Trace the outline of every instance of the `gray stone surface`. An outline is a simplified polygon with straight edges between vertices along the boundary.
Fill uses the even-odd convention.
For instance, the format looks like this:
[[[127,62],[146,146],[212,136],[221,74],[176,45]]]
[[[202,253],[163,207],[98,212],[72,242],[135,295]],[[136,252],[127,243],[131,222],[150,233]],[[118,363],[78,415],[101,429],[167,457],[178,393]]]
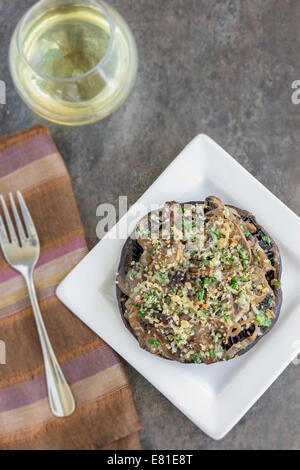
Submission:
[[[140,58],[139,74],[133,93],[125,104],[115,114],[101,122],[74,130],[47,123],[69,169],[76,197],[90,248],[96,243],[96,207],[103,202],[117,203],[119,195],[127,194],[131,204],[143,193],[188,142],[198,133],[204,132],[212,137],[295,212],[300,215],[300,162],[299,155],[300,133],[300,107],[291,103],[291,83],[300,77],[299,53],[300,47],[299,23],[300,19],[300,1],[294,0],[110,0],[127,19],[137,40]],[[126,365],[136,405],[144,426],[140,438],[144,449],[299,449],[300,429],[300,367],[291,365],[252,408],[228,436],[216,443],[201,432],[130,366]],[[9,40],[16,22],[34,0],[0,0],[0,78],[7,83],[7,106],[0,106],[1,135],[31,126],[42,120],[30,112],[17,95],[11,82],[7,62]]]

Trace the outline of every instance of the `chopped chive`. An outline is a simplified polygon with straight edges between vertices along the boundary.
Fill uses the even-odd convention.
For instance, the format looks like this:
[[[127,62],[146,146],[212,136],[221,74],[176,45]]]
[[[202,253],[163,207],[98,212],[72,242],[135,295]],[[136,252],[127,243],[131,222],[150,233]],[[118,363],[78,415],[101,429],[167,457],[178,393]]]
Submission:
[[[252,234],[251,233],[247,227],[243,227],[243,231],[246,237],[248,237]]]
[[[162,273],[156,273],[154,276],[155,283],[156,282],[160,282],[167,277],[166,276],[166,275]]]
[[[259,310],[259,314],[256,317],[256,321],[258,322],[259,326],[265,327],[269,327],[271,324],[271,319],[268,318],[263,310]]]
[[[202,363],[202,359],[201,358],[200,353],[194,353],[192,357],[193,361],[193,362],[197,364]]]
[[[238,251],[240,252],[239,253],[242,260],[248,260],[249,255],[247,250],[242,249]]]
[[[266,244],[271,245],[271,241],[270,237],[266,235],[262,235],[261,239],[262,237],[262,239]]]
[[[143,230],[142,233],[143,235],[148,236],[150,235],[150,230]]]
[[[213,359],[217,358],[216,357],[216,354],[215,353],[212,349],[208,352],[210,353],[210,357]]]
[[[207,311],[201,310],[196,314],[201,318],[207,318],[207,316],[205,312]]]
[[[219,240],[221,238],[220,229],[218,228],[214,230],[211,232],[217,236],[215,237]]]
[[[201,301],[203,300],[204,296],[204,289],[202,288],[198,293],[198,300]]]

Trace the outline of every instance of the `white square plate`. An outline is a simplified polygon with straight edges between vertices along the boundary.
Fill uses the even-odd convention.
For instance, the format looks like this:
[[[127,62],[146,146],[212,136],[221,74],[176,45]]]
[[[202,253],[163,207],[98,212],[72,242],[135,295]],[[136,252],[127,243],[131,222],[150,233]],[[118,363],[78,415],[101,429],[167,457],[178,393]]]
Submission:
[[[277,242],[282,255],[283,273],[282,279],[283,291],[283,304],[279,320],[270,333],[245,355],[229,362],[219,363],[210,366],[174,363],[157,357],[140,349],[137,342],[125,327],[120,316],[115,295],[115,276],[124,240],[110,238],[107,234],[58,287],[57,294],[63,303],[145,377],[191,420],[213,439],[223,438],[287,366],[300,350],[299,336],[300,328],[300,302],[299,279],[300,259],[299,255],[300,219],[220,147],[206,135],[199,135],[187,146],[129,211],[129,217],[140,202],[148,208],[154,203],[161,205],[168,200],[186,201],[201,200],[212,194],[221,197],[225,202],[251,211]],[[125,215],[115,227],[126,230]],[[144,215],[145,211],[130,219],[135,223]]]

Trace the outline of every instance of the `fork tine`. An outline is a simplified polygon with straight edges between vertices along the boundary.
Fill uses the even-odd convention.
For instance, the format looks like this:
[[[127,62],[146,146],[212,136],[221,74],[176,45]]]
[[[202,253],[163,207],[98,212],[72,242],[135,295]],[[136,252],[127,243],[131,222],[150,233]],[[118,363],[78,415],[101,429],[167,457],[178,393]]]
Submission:
[[[27,232],[29,237],[38,237],[33,220],[32,219],[29,211],[26,204],[20,191],[17,191],[17,195],[19,202],[24,221]]]
[[[0,195],[0,199],[2,204],[2,209],[3,207],[4,214],[8,229],[11,241],[11,242],[19,244],[17,243],[19,243],[17,238],[15,230],[11,220],[11,218],[4,199],[2,195]]]
[[[9,241],[6,230],[3,220],[1,216],[0,214],[0,244],[9,243]]]
[[[18,231],[19,237],[21,241],[21,242],[26,240],[26,238],[22,223],[20,219],[18,211],[16,207],[14,199],[12,193],[9,193],[9,196],[16,224]]]

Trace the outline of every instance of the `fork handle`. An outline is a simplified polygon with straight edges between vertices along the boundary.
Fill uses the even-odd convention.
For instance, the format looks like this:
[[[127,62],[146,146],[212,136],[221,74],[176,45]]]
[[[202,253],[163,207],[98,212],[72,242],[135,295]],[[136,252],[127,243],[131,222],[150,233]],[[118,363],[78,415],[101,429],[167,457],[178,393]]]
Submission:
[[[33,273],[31,269],[25,277],[33,310],[44,360],[47,385],[50,408],[53,414],[58,417],[65,417],[71,415],[75,409],[75,401],[70,388],[66,380],[58,362],[51,344],[42,316],[37,299],[33,278]]]

